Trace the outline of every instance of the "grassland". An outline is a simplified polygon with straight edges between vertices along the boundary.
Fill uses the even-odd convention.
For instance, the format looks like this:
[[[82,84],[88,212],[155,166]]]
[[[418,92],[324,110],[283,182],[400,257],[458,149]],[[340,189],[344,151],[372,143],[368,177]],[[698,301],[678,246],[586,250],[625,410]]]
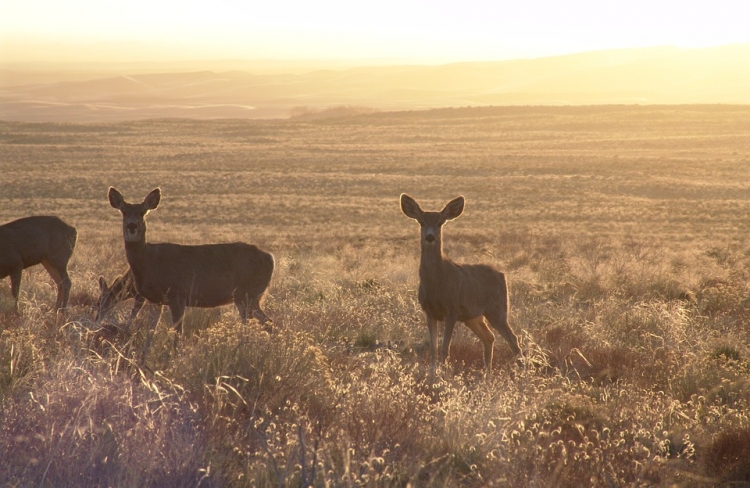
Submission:
[[[54,287],[42,268],[26,270],[22,287],[21,314],[13,314],[7,282],[0,289],[0,485],[9,486],[734,486],[750,484],[750,108],[745,106],[607,106],[601,107],[452,109],[284,121],[212,121],[162,120],[92,125],[0,123],[0,223],[31,214],[56,214],[79,229],[79,243],[70,266],[74,292],[67,325],[54,328]],[[133,360],[144,338],[142,319],[128,325],[126,304],[108,324],[95,324],[91,306],[100,273],[110,280],[126,268],[118,215],[105,198],[111,184],[136,201],[157,185],[163,189],[162,205],[149,216],[149,240],[188,243],[248,241],[274,253],[278,266],[265,309],[277,324],[271,335],[254,323],[242,326],[232,306],[213,311],[192,310],[180,346],[172,350],[168,315],[163,317],[145,363]],[[416,300],[418,255],[417,226],[399,212],[398,195],[404,191],[417,198],[425,208],[436,209],[460,193],[468,198],[465,214],[444,228],[446,253],[459,262],[489,262],[507,273],[511,297],[511,323],[521,340],[525,358],[517,362],[499,339],[491,378],[482,378],[481,344],[464,326],[458,326],[448,365],[436,381],[430,381],[426,325]]]

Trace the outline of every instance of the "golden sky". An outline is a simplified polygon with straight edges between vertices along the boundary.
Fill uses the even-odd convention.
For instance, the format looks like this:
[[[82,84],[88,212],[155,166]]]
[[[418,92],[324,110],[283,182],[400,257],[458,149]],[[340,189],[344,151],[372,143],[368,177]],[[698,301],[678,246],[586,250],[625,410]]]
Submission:
[[[348,0],[46,0],[0,0],[0,62],[156,61],[226,59],[350,59],[434,63],[539,57],[603,49],[655,46],[703,47],[750,42],[750,5],[749,1],[637,0],[526,0],[522,1],[452,0],[381,0],[360,2]]]

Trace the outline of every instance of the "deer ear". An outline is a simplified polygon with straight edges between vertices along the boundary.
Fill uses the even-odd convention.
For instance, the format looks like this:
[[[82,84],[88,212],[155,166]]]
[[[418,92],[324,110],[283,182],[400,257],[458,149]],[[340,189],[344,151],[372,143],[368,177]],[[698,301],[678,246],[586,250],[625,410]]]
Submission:
[[[120,192],[114,187],[110,187],[108,193],[108,198],[110,203],[113,208],[120,210],[125,203],[124,198]]]
[[[99,279],[98,279],[100,290],[102,293],[108,289],[107,284],[105,279],[103,276],[99,276]]]
[[[148,210],[156,209],[160,201],[161,192],[160,188],[157,187],[148,194],[145,198],[143,203]]]
[[[463,196],[460,196],[452,200],[448,203],[441,212],[441,215],[447,220],[452,220],[460,216],[464,210],[465,200]]]
[[[401,195],[400,200],[401,210],[406,216],[419,221],[422,218],[423,212],[419,205],[413,198],[405,193]]]

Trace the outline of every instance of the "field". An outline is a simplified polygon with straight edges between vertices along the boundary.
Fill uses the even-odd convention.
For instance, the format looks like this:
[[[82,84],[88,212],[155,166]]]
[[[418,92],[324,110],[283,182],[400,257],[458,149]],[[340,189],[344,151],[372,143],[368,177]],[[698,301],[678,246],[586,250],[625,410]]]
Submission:
[[[108,124],[0,123],[0,223],[32,214],[55,214],[78,228],[78,244],[70,266],[73,288],[67,323],[55,328],[54,287],[42,266],[24,272],[19,315],[14,312],[7,278],[0,285],[0,485],[14,486],[747,486],[750,474],[750,106],[476,107],[282,120],[156,120]],[[109,185],[136,203],[157,185],[163,190],[161,205],[148,216],[149,240],[185,243],[248,241],[275,254],[276,272],[264,307],[276,324],[270,335],[254,322],[243,326],[234,307],[189,311],[184,335],[173,349],[168,310],[164,314],[145,362],[137,357],[145,337],[143,314],[132,324],[127,321],[129,302],[104,324],[93,322],[99,274],[110,280],[126,269],[119,214],[106,200]],[[401,213],[398,200],[402,191],[414,196],[425,209],[437,210],[460,193],[468,200],[463,216],[444,227],[445,253],[458,262],[487,262],[508,274],[512,326],[522,342],[523,358],[512,357],[508,345],[498,336],[491,376],[483,378],[481,343],[464,325],[457,326],[449,362],[431,378],[427,328],[417,301],[419,246],[417,225]]]

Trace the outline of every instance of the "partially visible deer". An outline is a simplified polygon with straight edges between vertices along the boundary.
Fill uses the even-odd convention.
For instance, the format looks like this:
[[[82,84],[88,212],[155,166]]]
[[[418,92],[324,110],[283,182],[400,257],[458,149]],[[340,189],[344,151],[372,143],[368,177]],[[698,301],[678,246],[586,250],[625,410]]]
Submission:
[[[30,216],[0,226],[0,279],[10,276],[12,295],[15,301],[14,308],[18,311],[18,299],[23,269],[39,264],[43,265],[54,281],[57,287],[56,311],[64,311],[67,307],[71,286],[71,280],[68,274],[67,265],[73,253],[77,239],[77,232],[75,228],[67,224],[58,217],[50,216]]]
[[[486,375],[491,370],[495,337],[487,322],[505,338],[514,354],[520,354],[519,340],[508,324],[509,304],[506,276],[488,265],[459,265],[444,257],[442,249],[442,226],[448,221],[458,217],[463,213],[465,202],[464,197],[460,196],[451,201],[439,212],[424,212],[413,198],[403,193],[400,198],[401,209],[406,216],[416,220],[421,226],[421,257],[419,270],[420,280],[418,298],[421,308],[425,311],[430,338],[432,372],[436,369],[438,346],[437,321],[444,321],[444,331],[441,355],[441,363],[448,358],[454,325],[458,321],[465,323],[482,341],[484,348],[484,364]]]
[[[271,280],[274,268],[274,256],[253,245],[240,242],[220,244],[194,245],[183,245],[171,243],[147,243],[145,215],[157,208],[162,193],[159,188],[152,190],[141,203],[129,204],[117,189],[110,186],[108,196],[111,206],[121,212],[123,235],[127,260],[133,273],[135,288],[145,299],[155,304],[169,306],[173,324],[179,334],[182,330],[185,307],[214,307],[234,302],[237,308],[242,322],[247,323],[248,312],[264,326],[271,321],[261,308],[261,303]],[[145,347],[146,351],[155,325],[154,321]]]
[[[114,307],[118,304],[131,298],[134,300],[130,315],[131,321],[135,319],[137,315],[144,306],[146,299],[136,291],[132,270],[129,268],[124,274],[118,277],[113,281],[111,286],[108,286],[104,277],[100,275],[99,280],[100,296],[98,300],[98,306],[95,319],[97,321],[109,315]]]

